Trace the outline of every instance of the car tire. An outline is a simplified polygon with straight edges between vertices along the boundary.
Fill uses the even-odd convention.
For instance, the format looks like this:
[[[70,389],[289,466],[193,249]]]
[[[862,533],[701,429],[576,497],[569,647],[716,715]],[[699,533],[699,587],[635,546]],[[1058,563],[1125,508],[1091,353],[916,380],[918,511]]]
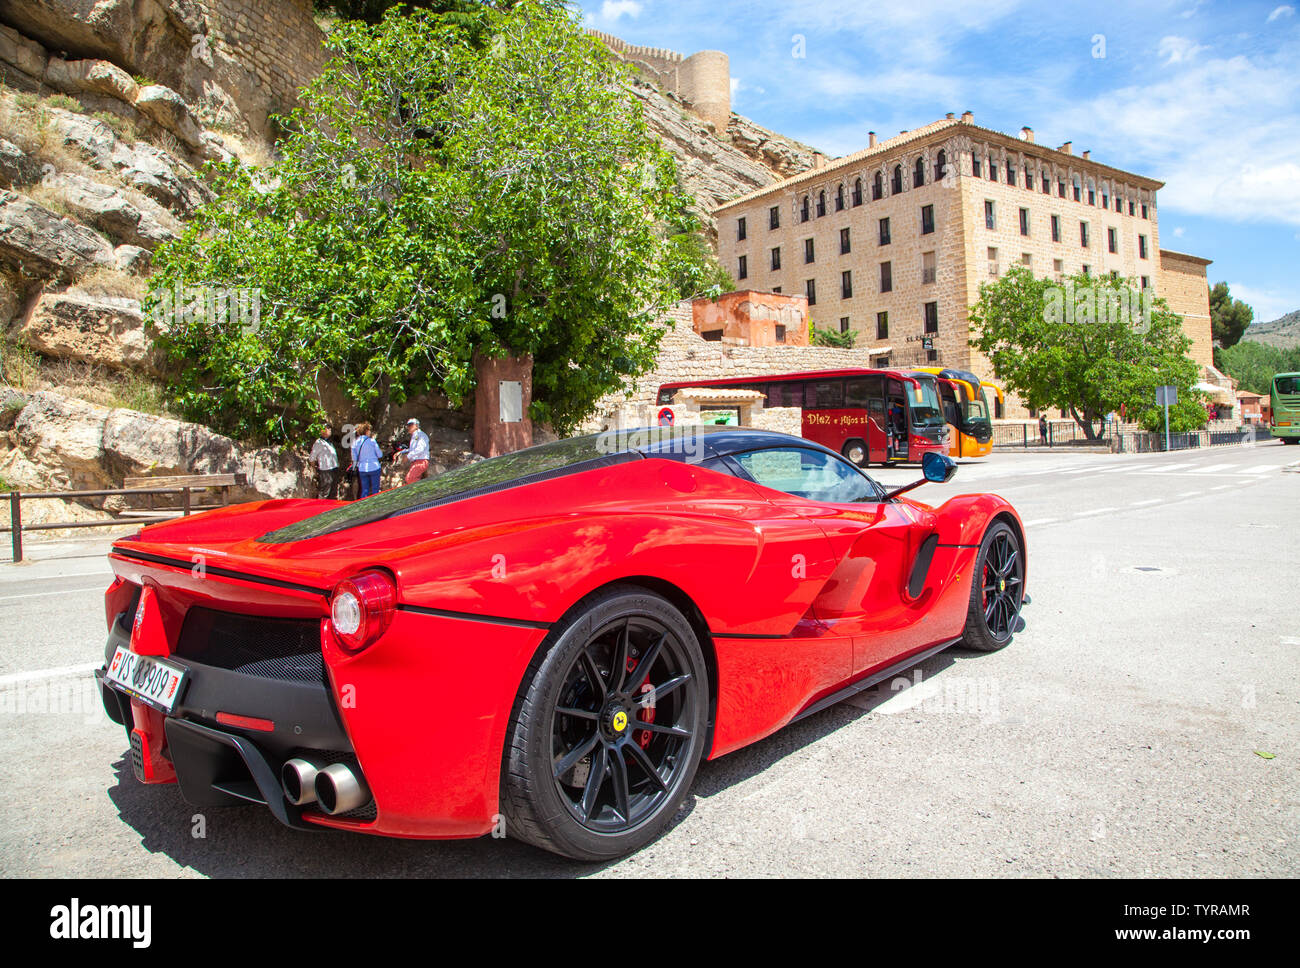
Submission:
[[[705,747],[709,700],[707,672],[702,650],[692,626],[674,605],[661,596],[637,586],[619,585],[589,595],[553,628],[527,670],[517,695],[503,758],[501,805],[506,835],[580,861],[608,861],[636,851],[660,836],[676,815],[689,790]]]
[[[1024,597],[1025,559],[1023,545],[1016,530],[1004,520],[998,520],[987,529],[978,551],[971,581],[971,592],[962,644],[969,648],[986,652],[996,651],[1006,646],[1014,635]]]

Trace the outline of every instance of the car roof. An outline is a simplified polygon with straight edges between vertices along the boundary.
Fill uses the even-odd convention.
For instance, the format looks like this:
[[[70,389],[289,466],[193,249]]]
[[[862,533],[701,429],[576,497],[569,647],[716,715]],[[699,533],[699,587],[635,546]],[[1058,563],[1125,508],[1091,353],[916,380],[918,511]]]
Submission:
[[[660,458],[678,460],[698,460],[729,455],[758,449],[800,447],[835,454],[832,450],[805,438],[775,431],[718,425],[694,425],[667,427],[645,427],[628,430],[607,432],[626,436],[627,444],[625,449],[638,453],[647,458]]]

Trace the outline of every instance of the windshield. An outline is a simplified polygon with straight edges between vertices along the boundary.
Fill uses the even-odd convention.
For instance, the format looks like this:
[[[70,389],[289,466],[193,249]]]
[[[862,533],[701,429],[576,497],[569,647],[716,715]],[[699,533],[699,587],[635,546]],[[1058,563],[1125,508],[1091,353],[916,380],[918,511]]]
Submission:
[[[916,375],[917,383],[908,388],[909,405],[913,426],[933,426],[945,423],[935,378]]]
[[[1275,376],[1274,383],[1275,391],[1280,394],[1287,394],[1287,395],[1300,393],[1300,374],[1289,374]]]
[[[263,535],[258,540],[264,543],[279,543],[306,540],[402,514],[421,510],[452,501],[465,499],[558,476],[637,459],[639,454],[624,450],[611,453],[611,438],[603,433],[539,445],[502,456],[465,465],[415,483],[385,491],[364,499],[336,507]]]
[[[972,399],[968,396],[965,402],[965,414],[968,421],[989,420],[989,411],[984,392],[980,386],[977,398]],[[969,394],[971,390],[965,389],[965,394]]]

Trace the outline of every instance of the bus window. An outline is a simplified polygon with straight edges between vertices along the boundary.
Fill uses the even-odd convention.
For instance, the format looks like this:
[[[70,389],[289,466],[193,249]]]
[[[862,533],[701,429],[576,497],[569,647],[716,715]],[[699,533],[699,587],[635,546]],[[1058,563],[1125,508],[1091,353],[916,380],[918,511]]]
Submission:
[[[849,408],[867,408],[872,403],[883,397],[883,384],[880,377],[859,377],[846,380],[846,387],[845,406]]]
[[[802,407],[802,383],[797,381],[775,381],[767,385],[766,401],[765,406],[770,407]]]
[[[804,409],[842,409],[844,404],[844,380],[825,380],[823,381],[810,381],[805,385],[804,402]]]

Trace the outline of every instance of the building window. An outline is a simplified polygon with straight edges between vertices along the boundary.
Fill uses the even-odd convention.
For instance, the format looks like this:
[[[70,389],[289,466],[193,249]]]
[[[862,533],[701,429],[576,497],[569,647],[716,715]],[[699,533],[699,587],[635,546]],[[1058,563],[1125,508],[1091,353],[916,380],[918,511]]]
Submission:
[[[850,317],[846,316],[840,318],[839,325],[840,323],[840,333],[843,334],[850,332]]]
[[[1066,198],[1066,181],[1063,179],[1058,179],[1058,197],[1062,198]]]
[[[704,331],[700,334],[702,338],[707,341],[721,341],[725,330],[719,329],[715,330]]]
[[[747,236],[747,219],[742,217],[737,220],[737,241],[744,241]]]
[[[946,176],[947,168],[947,161],[946,150],[942,149],[937,154],[935,169],[935,181],[941,180]]]
[[[925,161],[923,157],[918,157],[914,166],[913,187],[922,187],[925,183]]]
[[[976,177],[982,177],[982,163],[980,157],[972,151],[972,174]]]
[[[840,230],[840,251],[842,255],[850,253],[851,249],[850,233],[850,229],[846,227]]]
[[[816,304],[816,285],[814,279],[808,279],[806,282],[806,295],[810,306]]]
[[[774,230],[780,228],[780,211],[779,206],[772,206],[769,210],[769,229]]]
[[[888,315],[887,311],[877,312],[876,322],[877,332],[877,339],[882,340],[887,339],[889,334]]]
[[[826,206],[825,191],[819,191],[816,212],[818,218],[825,216],[826,212]]]
[[[1115,211],[1122,214],[1122,207],[1123,209],[1122,200],[1118,197],[1116,197],[1115,202]]]
[[[742,280],[747,278],[747,256],[740,256],[738,260],[738,268],[737,279]]]
[[[805,195],[802,201],[800,215],[800,221],[805,222],[809,220],[810,214],[810,201],[809,197]]]
[[[1103,188],[1102,193],[1102,208],[1109,210],[1110,197],[1108,189]]]
[[[1089,223],[1085,221],[1080,221],[1080,241],[1083,248],[1089,248]]]
[[[880,264],[880,293],[887,293],[892,291],[892,269],[891,262],[887,261]]]
[[[778,294],[782,293],[782,286],[777,286],[772,288],[772,292]]]
[[[1029,253],[1022,253],[1020,260],[1021,265],[1028,269],[1032,272],[1032,255]]]
[[[842,298],[846,299],[851,298],[853,294],[852,281],[852,274],[850,270],[844,270],[841,275]]]
[[[921,234],[931,234],[935,231],[934,214],[934,205],[926,205],[921,208]]]
[[[881,173],[877,172],[874,176],[872,194],[873,200],[880,200],[883,196],[883,177]]]
[[[1061,240],[1061,223],[1059,215],[1051,215],[1051,238],[1053,242],[1059,243]]]
[[[1013,186],[1016,184],[1016,167],[1008,162],[1006,183]]]
[[[1107,230],[1108,251],[1112,254],[1118,254],[1118,245],[1117,230],[1110,226]]]
[[[1150,280],[1149,276],[1143,275],[1140,280],[1141,284],[1141,289],[1145,290],[1150,288]]]
[[[1144,203],[1141,207],[1141,219],[1148,219],[1148,205]]]
[[[857,207],[863,204],[863,195],[862,180],[860,177],[855,179],[854,185],[851,198],[853,207]]]
[[[1076,177],[1073,183],[1073,200],[1080,203],[1082,199],[1082,185],[1079,179]]]
[[[994,182],[998,181],[998,164],[990,157],[989,164],[989,180]]]
[[[995,208],[993,200],[985,200],[984,205],[985,220],[987,229],[992,230],[996,228]]]
[[[1059,259],[1053,260],[1053,271],[1058,279],[1063,275],[1063,260]]]
[[[1134,202],[1130,200],[1128,204],[1128,212],[1129,216],[1134,216],[1135,214],[1136,207]]]
[[[1089,264],[1082,264],[1082,274],[1085,276],[1090,276],[1091,272],[1091,268]]]
[[[1045,167],[1041,172],[1041,179],[1042,193],[1051,195],[1051,184],[1048,170]]]
[[[771,270],[779,270],[781,267],[781,251],[780,247],[775,247],[771,249]]]
[[[903,190],[903,173],[901,165],[896,165],[894,169],[892,177],[891,190],[891,194],[900,194]]]
[[[937,301],[934,301],[925,303],[923,308],[924,316],[924,332],[927,334],[938,334],[939,328]]]
[[[809,238],[804,240],[804,245],[805,265],[815,261],[814,242],[814,238]]]
[[[995,247],[987,247],[988,276],[995,278],[998,277],[1000,270],[998,249]]]
[[[844,193],[843,185],[838,185],[836,192],[835,209],[837,212],[843,210],[845,206]]]
[[[1029,209],[1023,207],[1019,209],[1019,227],[1021,236],[1029,236],[1030,232],[1030,216]]]
[[[890,244],[890,219],[887,217],[879,219],[879,243],[881,246]]]
[[[933,250],[922,254],[922,284],[932,284],[936,282],[936,254]]]
[[[1088,203],[1091,207],[1096,205],[1096,191],[1095,186],[1090,183],[1088,187]]]
[[[927,362],[934,363],[938,361],[938,351],[934,349],[927,350]]]
[[[883,354],[876,359],[875,363],[878,368],[888,368],[890,365],[890,354]]]
[[[1148,259],[1147,241],[1147,237],[1144,235],[1138,235],[1139,247],[1139,257],[1142,259]]]

